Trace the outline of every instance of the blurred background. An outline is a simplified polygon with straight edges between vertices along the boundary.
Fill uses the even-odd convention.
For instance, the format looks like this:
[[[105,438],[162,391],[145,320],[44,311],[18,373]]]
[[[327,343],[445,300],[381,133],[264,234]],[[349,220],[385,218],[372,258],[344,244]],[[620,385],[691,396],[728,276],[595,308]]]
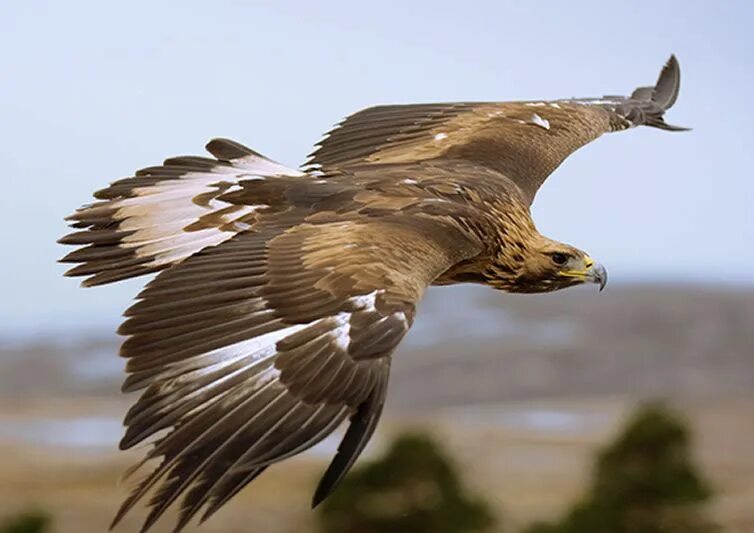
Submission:
[[[114,329],[143,279],[85,291],[55,262],[65,251],[54,241],[67,231],[62,219],[107,183],[172,155],[199,153],[209,137],[228,136],[288,165],[300,164],[322,133],[347,114],[374,103],[538,99],[626,94],[639,85],[652,84],[669,53],[676,53],[682,66],[682,92],[667,121],[695,128],[691,133],[671,134],[647,128],[608,136],[573,155],[542,188],[533,212],[542,233],[587,250],[610,269],[611,284],[603,294],[584,288],[543,296],[510,296],[474,287],[430,289],[411,333],[396,354],[387,411],[351,483],[318,515],[308,510],[311,491],[338,442],[331,438],[310,452],[271,469],[199,530],[208,532],[555,531],[695,531],[754,531],[754,184],[750,96],[754,91],[753,4],[742,2],[363,2],[71,2],[3,2],[0,7],[0,243],[0,532],[103,532],[128,488],[117,479],[144,451],[117,452],[122,416],[133,398],[119,394],[123,366]],[[136,511],[116,531],[136,531],[143,516]],[[361,493],[377,514],[347,496]],[[456,514],[433,515],[437,506]],[[169,531],[169,519],[155,531]]]

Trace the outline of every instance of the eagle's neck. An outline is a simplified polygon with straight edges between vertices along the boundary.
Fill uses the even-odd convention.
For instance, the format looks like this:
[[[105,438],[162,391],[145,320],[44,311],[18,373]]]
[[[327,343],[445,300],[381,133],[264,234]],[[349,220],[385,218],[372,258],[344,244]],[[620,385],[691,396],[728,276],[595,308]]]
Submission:
[[[498,212],[498,223],[496,227],[498,240],[497,245],[482,273],[487,284],[497,289],[510,291],[515,290],[524,271],[524,266],[529,255],[539,248],[547,239],[538,232],[530,214],[528,207],[518,202],[512,202]]]
[[[441,285],[460,283],[477,283],[489,285],[504,290],[512,290],[520,278],[527,255],[546,239],[536,229],[527,206],[518,201],[506,199],[499,205],[489,206],[493,217],[493,222],[489,227],[489,233],[482,238],[488,245],[484,252],[473,258],[458,263],[435,280],[434,284]]]

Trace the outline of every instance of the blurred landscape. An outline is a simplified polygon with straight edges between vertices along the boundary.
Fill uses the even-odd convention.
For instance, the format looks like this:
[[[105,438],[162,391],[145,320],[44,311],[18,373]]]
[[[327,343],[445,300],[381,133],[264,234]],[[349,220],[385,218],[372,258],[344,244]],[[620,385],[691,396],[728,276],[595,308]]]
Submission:
[[[542,296],[513,296],[473,287],[432,288],[420,308],[415,326],[396,354],[387,409],[365,458],[381,452],[392,435],[415,426],[429,430],[455,458],[467,484],[492,504],[504,531],[518,531],[535,521],[553,519],[583,492],[595,451],[611,439],[637,404],[646,399],[664,399],[690,419],[699,468],[710,480],[714,493],[712,513],[727,531],[754,532],[754,288],[733,289],[683,285],[616,285],[599,295],[585,288]],[[27,509],[42,509],[52,515],[53,531],[104,531],[129,486],[117,480],[144,450],[117,452],[122,416],[133,398],[119,394],[123,363],[117,356],[119,337],[83,324],[78,332],[70,329],[43,334],[3,334],[0,346],[0,518]],[[204,526],[189,531],[314,532],[315,520],[308,503],[318,477],[337,446],[338,438],[330,438],[310,452],[272,468]],[[143,515],[137,509],[116,531],[136,531]],[[172,524],[167,519],[154,530],[167,532]]]

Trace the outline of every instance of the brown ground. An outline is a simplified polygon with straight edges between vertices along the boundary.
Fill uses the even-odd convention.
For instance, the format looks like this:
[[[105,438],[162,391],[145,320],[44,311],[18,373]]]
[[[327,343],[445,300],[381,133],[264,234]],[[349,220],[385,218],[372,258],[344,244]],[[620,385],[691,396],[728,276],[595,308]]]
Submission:
[[[404,415],[388,411],[384,425],[368,453],[375,454],[392,432],[419,426],[433,432],[441,440],[465,472],[467,482],[494,504],[510,531],[538,519],[553,517],[577,497],[587,481],[594,451],[610,439],[634,404],[626,398],[595,397],[517,402],[441,409],[431,413]],[[105,448],[88,452],[40,446],[4,446],[0,448],[0,516],[36,506],[53,514],[57,532],[103,532],[127,491],[127,485],[117,483],[121,473],[138,458],[140,452],[116,453]],[[731,531],[748,533],[754,530],[754,399],[679,404],[696,429],[698,463],[718,492],[713,509],[715,515]],[[309,497],[326,462],[323,454],[317,453],[286,462],[270,470],[200,529],[191,527],[187,531],[280,533],[313,531],[313,516],[308,507]],[[54,402],[55,408],[32,407],[24,417],[64,418],[85,413],[105,414],[122,409],[126,405],[76,404],[70,401]],[[532,412],[555,412],[581,419],[579,427],[502,425],[498,422]],[[127,517],[115,531],[136,531],[144,515],[142,509]],[[158,524],[156,532],[169,531],[170,519]]]
[[[471,292],[471,302],[459,299],[448,309],[448,293],[432,292],[417,320],[440,327],[415,331],[396,358],[388,408],[368,454],[378,452],[391,433],[418,425],[434,431],[465,471],[467,482],[493,502],[511,531],[534,520],[553,517],[577,498],[588,479],[594,451],[608,441],[634,406],[643,398],[667,398],[687,415],[695,431],[698,462],[717,490],[713,511],[730,532],[754,533],[754,293],[651,287],[613,289],[602,296],[576,291],[539,298],[505,298],[490,292]],[[34,506],[51,512],[57,533],[104,531],[128,488],[117,483],[121,473],[141,454],[116,452],[117,424],[131,399],[117,395],[119,362],[111,358],[116,348],[110,336],[58,344],[48,340],[0,348],[0,518]],[[317,478],[326,464],[327,448],[273,467],[204,526],[187,531],[279,533],[312,531],[314,522],[308,503]],[[53,432],[66,432],[67,420],[108,419],[115,428],[90,447],[56,445],[56,438],[76,438],[80,435],[42,435],[39,439],[15,435],[14,426],[55,421]],[[140,508],[115,531],[137,531],[144,514]],[[83,377],[71,369],[83,363],[88,370],[104,363],[104,369]],[[165,520],[154,531],[169,531],[170,520]]]

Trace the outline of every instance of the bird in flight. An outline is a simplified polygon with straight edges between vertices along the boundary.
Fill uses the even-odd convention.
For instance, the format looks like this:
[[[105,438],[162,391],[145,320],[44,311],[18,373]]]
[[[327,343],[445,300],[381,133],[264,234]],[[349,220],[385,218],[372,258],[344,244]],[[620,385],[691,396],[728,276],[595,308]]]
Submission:
[[[538,233],[529,210],[539,187],[569,154],[603,134],[643,125],[673,131],[685,129],[665,123],[662,115],[676,102],[680,80],[679,62],[671,55],[654,87],[639,87],[629,96],[498,103],[454,103],[376,106],[354,113],[325,135],[301,170],[285,167],[232,140],[214,139],[206,147],[212,157],[181,156],[138,171],[93,194],[97,200],[67,217],[75,230],[59,241],[79,247],[60,261],[77,264],[65,274],[84,277],[83,286],[96,286],[159,271],[126,312],[118,333],[127,336],[119,353],[128,360],[125,392],[142,391],[125,418],[126,431],[119,446],[124,450],[146,441],[152,444],[139,466],[156,461],[152,471],[135,487],[115,517],[113,526],[145,495],[152,492],[143,532],[150,528],[176,499],[181,498],[177,532],[201,510],[203,522],[268,467],[316,445],[346,420],[350,423],[313,496],[313,506],[328,496],[347,473],[373,434],[384,406],[393,353],[413,323],[417,304],[428,286],[473,282],[511,293],[543,293],[585,283],[606,284],[606,270],[583,251]]]

